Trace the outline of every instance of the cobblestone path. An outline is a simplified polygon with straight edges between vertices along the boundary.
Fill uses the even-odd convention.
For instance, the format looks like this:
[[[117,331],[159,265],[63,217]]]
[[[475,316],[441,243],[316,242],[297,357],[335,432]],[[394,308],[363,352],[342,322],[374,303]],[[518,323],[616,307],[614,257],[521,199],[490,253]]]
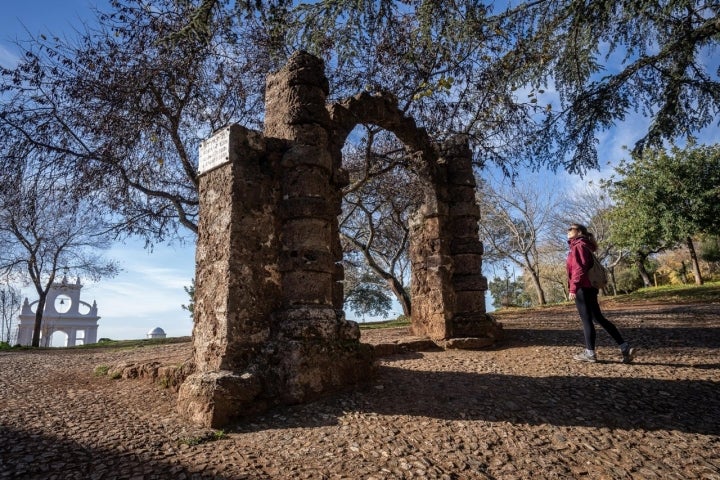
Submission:
[[[535,478],[640,479],[720,479],[720,303],[696,305],[634,305],[604,309],[639,350],[636,363],[626,366],[605,332],[599,331],[598,364],[582,364],[570,360],[581,344],[580,324],[570,307],[501,316],[508,337],[494,349],[478,351],[416,351],[380,358],[378,375],[369,385],[310,404],[278,409],[217,432],[189,427],[175,413],[176,394],[146,381],[113,379],[93,375],[93,367],[127,360],[178,363],[190,355],[190,343],[122,350],[111,349],[18,351],[0,352],[0,479],[319,479],[524,479]],[[406,329],[363,332],[363,342],[381,344],[408,341]]]

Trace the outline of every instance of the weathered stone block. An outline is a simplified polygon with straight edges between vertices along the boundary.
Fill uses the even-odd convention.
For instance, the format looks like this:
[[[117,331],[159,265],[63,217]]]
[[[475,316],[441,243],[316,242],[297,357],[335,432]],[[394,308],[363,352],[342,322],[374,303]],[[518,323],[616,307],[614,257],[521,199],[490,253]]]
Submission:
[[[427,313],[424,317],[422,321],[414,322],[411,327],[411,334],[419,336],[424,336],[435,340],[446,339],[449,335],[449,330],[448,319],[443,311],[442,313]]]
[[[281,180],[282,194],[285,198],[305,198],[310,197],[321,198],[326,201],[329,198],[332,187],[329,174],[324,170],[318,167],[310,166],[298,166],[288,170]]]
[[[329,91],[329,83],[324,74],[324,64],[323,60],[319,58],[302,51],[293,54],[288,60],[287,64],[279,71],[268,76],[268,87],[273,88],[269,83],[276,82],[280,83],[280,88],[286,88],[285,85],[289,86],[300,85],[316,85],[322,88],[326,95]]]
[[[450,251],[453,255],[460,254],[475,254],[482,255],[484,252],[483,244],[479,240],[477,236],[460,236],[453,238],[450,244]]]
[[[462,202],[458,203],[450,204],[449,213],[452,227],[454,227],[454,220],[459,217],[471,217],[475,222],[475,224],[480,217],[480,212],[479,208],[477,204],[472,202]],[[456,230],[463,233],[467,231],[466,230]]]
[[[472,168],[453,168],[455,169],[448,168],[447,173],[447,180],[448,184],[455,186],[464,186],[475,187],[476,183]]]
[[[181,385],[178,394],[178,412],[184,417],[199,425],[204,425],[211,428],[218,428],[239,417],[261,411],[266,406],[256,398],[262,390],[259,378],[254,374],[248,372],[239,374],[229,371],[216,371],[212,372],[191,374]]]
[[[278,351],[276,356],[270,359],[269,365],[277,365],[273,368],[278,380],[275,388],[280,387],[277,391],[273,391],[273,398],[280,403],[289,404],[310,401],[332,392],[344,390],[350,385],[354,385],[364,382],[374,374],[375,369],[372,365],[374,355],[372,347],[366,344],[339,342],[335,343],[298,341],[283,342],[282,351]]]
[[[356,322],[345,320],[343,312],[331,308],[302,307],[287,309],[274,316],[279,326],[279,334],[280,338],[300,339],[304,338],[311,339],[324,339],[334,341],[359,340],[360,336],[359,326]]]
[[[436,254],[432,255],[425,256],[425,269],[443,269],[449,271],[451,271],[453,264],[453,259],[451,256],[442,254]]]
[[[283,272],[299,270],[303,270],[330,273],[335,275],[336,269],[335,256],[329,252],[325,251],[309,250],[295,250],[291,251],[283,251],[280,255],[280,271]]]
[[[480,275],[454,275],[452,281],[456,291],[487,291],[487,279]]]
[[[323,198],[312,198],[306,197],[304,198],[287,198],[282,201],[282,214],[283,218],[291,219],[312,218],[321,219],[330,222],[337,221],[337,208],[335,202],[329,202]]]
[[[459,314],[471,312],[485,312],[486,308],[485,299],[485,291],[455,291],[455,312]]]
[[[330,251],[330,234],[332,230],[330,221],[314,218],[295,218],[286,220],[283,224],[281,241],[284,249],[291,251],[309,250]]]
[[[467,253],[465,254],[461,254],[453,255],[452,257],[454,273],[456,275],[461,275],[480,274],[482,263],[482,255],[471,253]]]
[[[474,185],[469,185],[463,186],[457,185],[452,187],[449,193],[451,203],[467,202],[477,204],[476,193],[477,191]]]
[[[455,216],[450,220],[451,224],[451,228],[453,232],[461,233],[462,232],[478,232],[478,221],[479,217],[473,216]]]
[[[291,140],[301,145],[327,147],[329,140],[329,135],[327,130],[318,124],[290,124],[288,125],[283,125],[282,128],[275,128],[272,133],[278,138]]]
[[[314,166],[323,169],[329,174],[333,168],[332,157],[330,153],[327,149],[312,145],[298,144],[293,144],[283,155],[281,161],[281,167],[288,169],[303,165],[310,166]]]
[[[283,301],[285,306],[308,305],[317,305],[332,306],[333,282],[333,274],[329,273],[308,271],[294,271],[283,274]]]

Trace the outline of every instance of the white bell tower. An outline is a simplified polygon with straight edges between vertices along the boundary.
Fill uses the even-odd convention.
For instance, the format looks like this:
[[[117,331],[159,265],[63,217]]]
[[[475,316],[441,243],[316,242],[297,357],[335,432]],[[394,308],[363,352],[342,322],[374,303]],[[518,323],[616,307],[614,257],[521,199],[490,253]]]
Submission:
[[[82,286],[78,277],[75,284],[69,283],[65,275],[61,282],[54,283],[49,290],[44,309],[40,343],[41,346],[50,346],[50,341],[53,334],[58,331],[65,333],[67,337],[66,346],[96,343],[99,316],[97,315],[98,309],[95,300],[92,305],[79,299]],[[38,300],[30,303],[26,297],[19,318],[17,342],[22,345],[31,345],[35,319],[35,312],[32,306],[37,306]]]

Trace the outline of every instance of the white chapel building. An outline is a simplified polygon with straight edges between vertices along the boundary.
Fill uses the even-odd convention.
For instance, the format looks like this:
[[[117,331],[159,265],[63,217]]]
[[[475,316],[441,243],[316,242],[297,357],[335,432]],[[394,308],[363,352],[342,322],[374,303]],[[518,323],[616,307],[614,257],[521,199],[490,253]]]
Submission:
[[[97,304],[94,300],[92,305],[79,299],[82,287],[79,277],[74,284],[68,282],[67,277],[63,277],[62,281],[53,283],[48,293],[44,310],[41,331],[40,346],[49,346],[54,332],[63,332],[67,337],[65,346],[73,346],[85,344],[97,343],[98,320],[99,320]],[[21,345],[31,345],[35,321],[35,313],[33,306],[37,307],[38,300],[30,303],[26,297],[22,308],[17,329],[17,343]]]

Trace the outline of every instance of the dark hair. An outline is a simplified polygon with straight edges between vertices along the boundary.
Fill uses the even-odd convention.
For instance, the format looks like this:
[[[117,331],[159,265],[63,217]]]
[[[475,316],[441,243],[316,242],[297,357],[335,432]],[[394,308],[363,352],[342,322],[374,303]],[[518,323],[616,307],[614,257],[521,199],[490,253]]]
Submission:
[[[574,223],[570,225],[570,229],[575,229],[579,231],[583,236],[592,236],[592,234],[588,232],[588,228],[583,225],[578,223]]]
[[[587,227],[581,224],[577,223],[570,224],[570,228],[573,228],[579,231],[582,236],[587,238],[595,249],[598,246],[593,234],[588,231]]]

